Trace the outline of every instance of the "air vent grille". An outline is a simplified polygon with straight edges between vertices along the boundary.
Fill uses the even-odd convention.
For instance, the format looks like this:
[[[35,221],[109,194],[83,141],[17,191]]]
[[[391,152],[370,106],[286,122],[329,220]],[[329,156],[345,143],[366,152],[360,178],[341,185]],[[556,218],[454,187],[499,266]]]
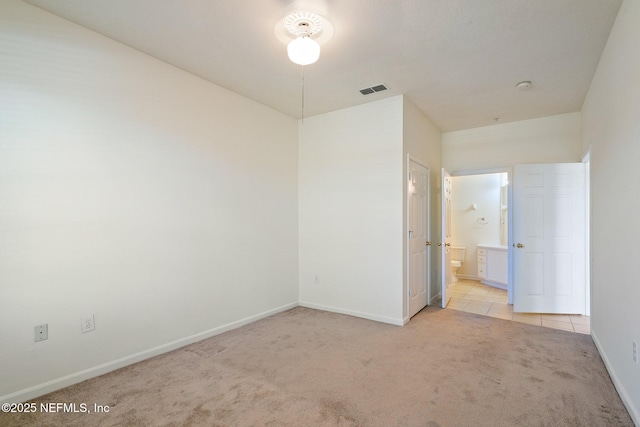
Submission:
[[[360,89],[360,93],[364,95],[367,95],[382,91],[384,91],[388,89],[384,84],[380,84],[371,87]]]

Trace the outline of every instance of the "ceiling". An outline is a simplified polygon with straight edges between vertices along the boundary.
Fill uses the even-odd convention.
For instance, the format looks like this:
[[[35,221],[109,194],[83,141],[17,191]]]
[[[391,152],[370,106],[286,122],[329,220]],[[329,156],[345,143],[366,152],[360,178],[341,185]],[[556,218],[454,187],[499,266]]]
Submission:
[[[576,111],[580,110],[622,0],[243,0],[26,0],[30,3],[235,92],[297,118],[301,117],[301,68],[288,60],[279,22],[290,10],[303,9],[318,12],[329,20],[333,28],[333,36],[322,43],[321,57],[317,63],[304,67],[305,95],[303,115],[307,117],[405,93],[442,131],[452,131]],[[390,89],[363,97],[359,89],[385,83]],[[524,92],[514,86],[523,80],[532,80],[532,87]]]

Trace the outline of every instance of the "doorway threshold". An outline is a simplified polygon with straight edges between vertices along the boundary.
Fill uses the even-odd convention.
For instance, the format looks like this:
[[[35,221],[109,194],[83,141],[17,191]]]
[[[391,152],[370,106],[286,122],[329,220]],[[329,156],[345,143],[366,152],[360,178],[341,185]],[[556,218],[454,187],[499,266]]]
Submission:
[[[590,317],[582,315],[570,315],[527,313],[514,313],[512,305],[507,304],[507,291],[482,284],[478,281],[462,279],[451,285],[451,298],[446,308],[497,318],[504,320],[513,321],[590,335]]]

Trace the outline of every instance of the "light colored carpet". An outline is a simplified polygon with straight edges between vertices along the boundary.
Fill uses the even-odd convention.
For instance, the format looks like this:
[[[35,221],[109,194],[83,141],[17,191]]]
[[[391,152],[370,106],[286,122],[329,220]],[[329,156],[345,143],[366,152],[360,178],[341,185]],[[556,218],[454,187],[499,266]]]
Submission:
[[[35,402],[72,402],[110,406],[109,414],[47,413],[0,415],[0,424],[6,426],[440,426],[634,426],[613,386],[590,336],[534,326],[461,312],[431,308],[423,310],[406,327],[398,327],[347,316],[303,308],[296,308],[235,330],[87,381],[40,398]]]

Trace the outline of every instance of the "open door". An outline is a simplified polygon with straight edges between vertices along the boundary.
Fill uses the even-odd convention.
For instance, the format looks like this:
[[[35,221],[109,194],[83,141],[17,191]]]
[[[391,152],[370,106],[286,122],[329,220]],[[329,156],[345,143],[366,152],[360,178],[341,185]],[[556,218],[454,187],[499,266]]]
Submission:
[[[584,314],[586,293],[586,218],[585,189],[585,166],[581,163],[563,164],[542,164],[516,165],[514,169],[513,220],[514,312],[573,314]]]
[[[441,208],[442,210],[442,231],[441,229],[442,242],[438,244],[441,250],[441,286],[442,308],[446,308],[451,296],[450,290],[451,280],[451,261],[450,256],[451,234],[451,213],[452,191],[452,181],[451,176],[443,167],[442,172]]]

